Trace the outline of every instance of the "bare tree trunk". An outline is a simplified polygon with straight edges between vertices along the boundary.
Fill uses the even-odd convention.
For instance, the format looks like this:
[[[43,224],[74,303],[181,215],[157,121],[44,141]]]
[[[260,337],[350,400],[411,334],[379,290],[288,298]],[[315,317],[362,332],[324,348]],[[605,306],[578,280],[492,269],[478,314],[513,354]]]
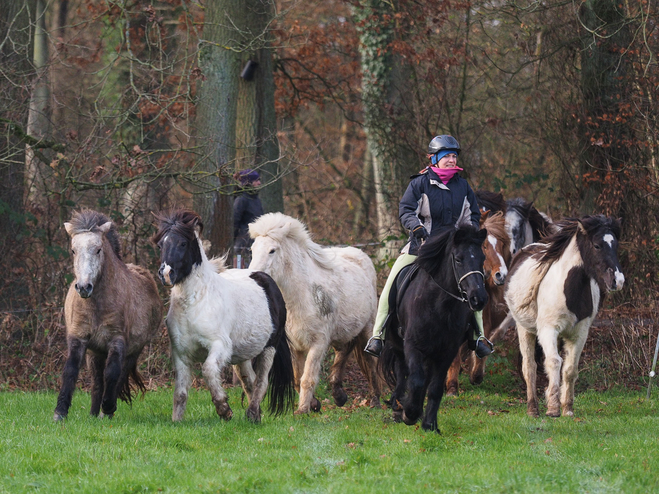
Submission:
[[[401,154],[392,136],[392,125],[385,111],[385,105],[396,105],[399,95],[396,78],[400,67],[395,66],[400,62],[392,55],[390,46],[394,36],[392,21],[395,15],[394,3],[379,0],[363,0],[354,10],[360,25],[360,48],[362,72],[362,97],[364,112],[364,123],[367,140],[368,149],[372,158],[378,228],[378,237],[384,240],[400,231],[398,216],[398,198],[400,194],[400,171],[402,167]],[[379,253],[379,257],[395,257],[398,253],[399,242],[386,241]]]
[[[45,8],[43,0],[37,0],[34,37],[34,66],[37,72],[33,85],[29,109],[28,123],[26,130],[28,135],[39,140],[47,138],[50,129],[48,111],[50,93],[48,85],[48,47],[45,29]],[[25,176],[26,190],[27,194],[25,200],[27,207],[35,211],[44,213],[46,205],[46,192],[44,171],[46,166],[36,154],[34,146],[26,145]]]
[[[229,187],[229,178],[234,172],[236,120],[241,64],[240,47],[234,25],[243,13],[242,2],[226,0],[210,2],[206,9],[201,52],[199,57],[203,80],[199,93],[198,112],[196,123],[199,143],[205,150],[203,157],[198,163],[199,183],[193,202],[195,210],[200,214],[205,225],[205,236],[211,243],[211,254],[216,254],[231,248],[233,240],[232,205]]]
[[[277,136],[274,96],[275,92],[270,28],[275,14],[275,6],[273,0],[251,0],[243,2],[244,12],[242,19],[243,24],[239,24],[244,50],[240,59],[244,69],[239,85],[236,135],[237,149],[237,169],[253,168],[260,171],[264,187],[259,194],[266,212],[283,211],[283,192],[279,166],[279,147]]]

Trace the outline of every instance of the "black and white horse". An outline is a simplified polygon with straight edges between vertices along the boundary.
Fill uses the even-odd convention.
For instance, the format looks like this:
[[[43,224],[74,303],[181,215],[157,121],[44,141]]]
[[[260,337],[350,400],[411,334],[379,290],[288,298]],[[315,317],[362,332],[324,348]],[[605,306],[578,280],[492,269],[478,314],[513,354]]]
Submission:
[[[546,391],[547,415],[555,417],[561,415],[573,415],[574,385],[578,375],[578,363],[591,325],[599,309],[606,291],[617,291],[623,287],[624,279],[617,257],[618,240],[620,235],[620,225],[617,220],[599,215],[561,221],[555,234],[524,248],[514,257],[506,285],[505,299],[517,328],[523,363],[523,372],[527,387],[527,413],[532,416],[538,416],[535,351],[536,337],[545,353],[544,367],[549,381]],[[559,336],[563,341],[564,359],[560,356],[558,348]]]
[[[249,420],[259,423],[261,419],[261,403],[269,386],[270,392],[269,412],[278,414],[293,406],[294,401],[293,370],[290,350],[285,332],[286,310],[282,294],[271,277],[264,273],[247,270],[228,270],[222,260],[209,260],[205,255],[199,235],[203,228],[200,218],[194,211],[180,209],[167,214],[157,215],[159,230],[152,239],[161,248],[161,265],[158,273],[163,285],[172,286],[169,310],[166,321],[171,342],[172,358],[175,374],[175,383],[172,420],[182,420],[192,379],[191,367],[194,362],[203,361],[202,372],[218,414],[222,419],[231,420],[232,412],[221,384],[221,369],[228,364],[234,364],[249,402],[246,414]]]

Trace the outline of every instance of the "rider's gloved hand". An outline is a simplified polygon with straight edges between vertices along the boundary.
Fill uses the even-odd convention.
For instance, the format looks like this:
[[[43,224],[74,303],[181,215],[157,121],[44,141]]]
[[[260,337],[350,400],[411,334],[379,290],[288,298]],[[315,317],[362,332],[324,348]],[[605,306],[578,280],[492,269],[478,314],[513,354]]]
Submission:
[[[429,236],[428,232],[427,231],[423,225],[418,226],[412,230],[413,235],[418,239],[422,240],[426,240]]]

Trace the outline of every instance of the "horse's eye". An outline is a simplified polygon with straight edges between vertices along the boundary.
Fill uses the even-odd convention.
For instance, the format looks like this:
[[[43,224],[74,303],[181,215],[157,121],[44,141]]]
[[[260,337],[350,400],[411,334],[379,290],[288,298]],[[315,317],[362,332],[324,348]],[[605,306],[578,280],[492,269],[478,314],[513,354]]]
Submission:
[[[96,253],[98,256],[101,252],[101,248],[99,248]]]
[[[183,248],[187,247],[187,242],[182,242],[181,245],[181,247],[185,247]]]
[[[602,246],[597,244],[594,244],[595,249],[598,250],[602,249]]]
[[[456,264],[460,265],[462,264],[462,260],[461,259],[457,259],[456,257]]]
[[[269,254],[273,254],[275,253],[275,249],[273,247],[269,252]]]
[[[74,256],[75,254],[75,250],[72,249],[71,252]]]

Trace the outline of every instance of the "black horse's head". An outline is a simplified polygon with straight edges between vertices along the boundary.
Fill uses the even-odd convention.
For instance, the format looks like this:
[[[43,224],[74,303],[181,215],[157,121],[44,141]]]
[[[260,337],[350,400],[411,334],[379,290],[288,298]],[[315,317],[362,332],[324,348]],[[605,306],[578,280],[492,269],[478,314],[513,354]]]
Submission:
[[[608,291],[617,291],[622,289],[625,279],[618,260],[617,252],[620,233],[620,224],[618,220],[601,215],[583,217],[579,221],[579,233],[577,240],[586,271],[593,278],[603,283]]]
[[[475,311],[483,309],[488,299],[484,281],[483,265],[485,258],[482,247],[487,235],[487,229],[478,229],[470,224],[464,224],[456,229],[450,228],[426,241],[419,251],[419,255],[416,261],[443,289],[454,297],[459,298],[468,303],[470,308]]]
[[[194,266],[202,264],[202,256],[197,234],[203,230],[203,225],[199,216],[196,212],[184,209],[179,209],[168,213],[155,215],[159,223],[159,231],[152,237],[152,241],[161,249],[161,263],[158,273],[161,282],[166,286],[172,286],[184,280],[191,272]]]

